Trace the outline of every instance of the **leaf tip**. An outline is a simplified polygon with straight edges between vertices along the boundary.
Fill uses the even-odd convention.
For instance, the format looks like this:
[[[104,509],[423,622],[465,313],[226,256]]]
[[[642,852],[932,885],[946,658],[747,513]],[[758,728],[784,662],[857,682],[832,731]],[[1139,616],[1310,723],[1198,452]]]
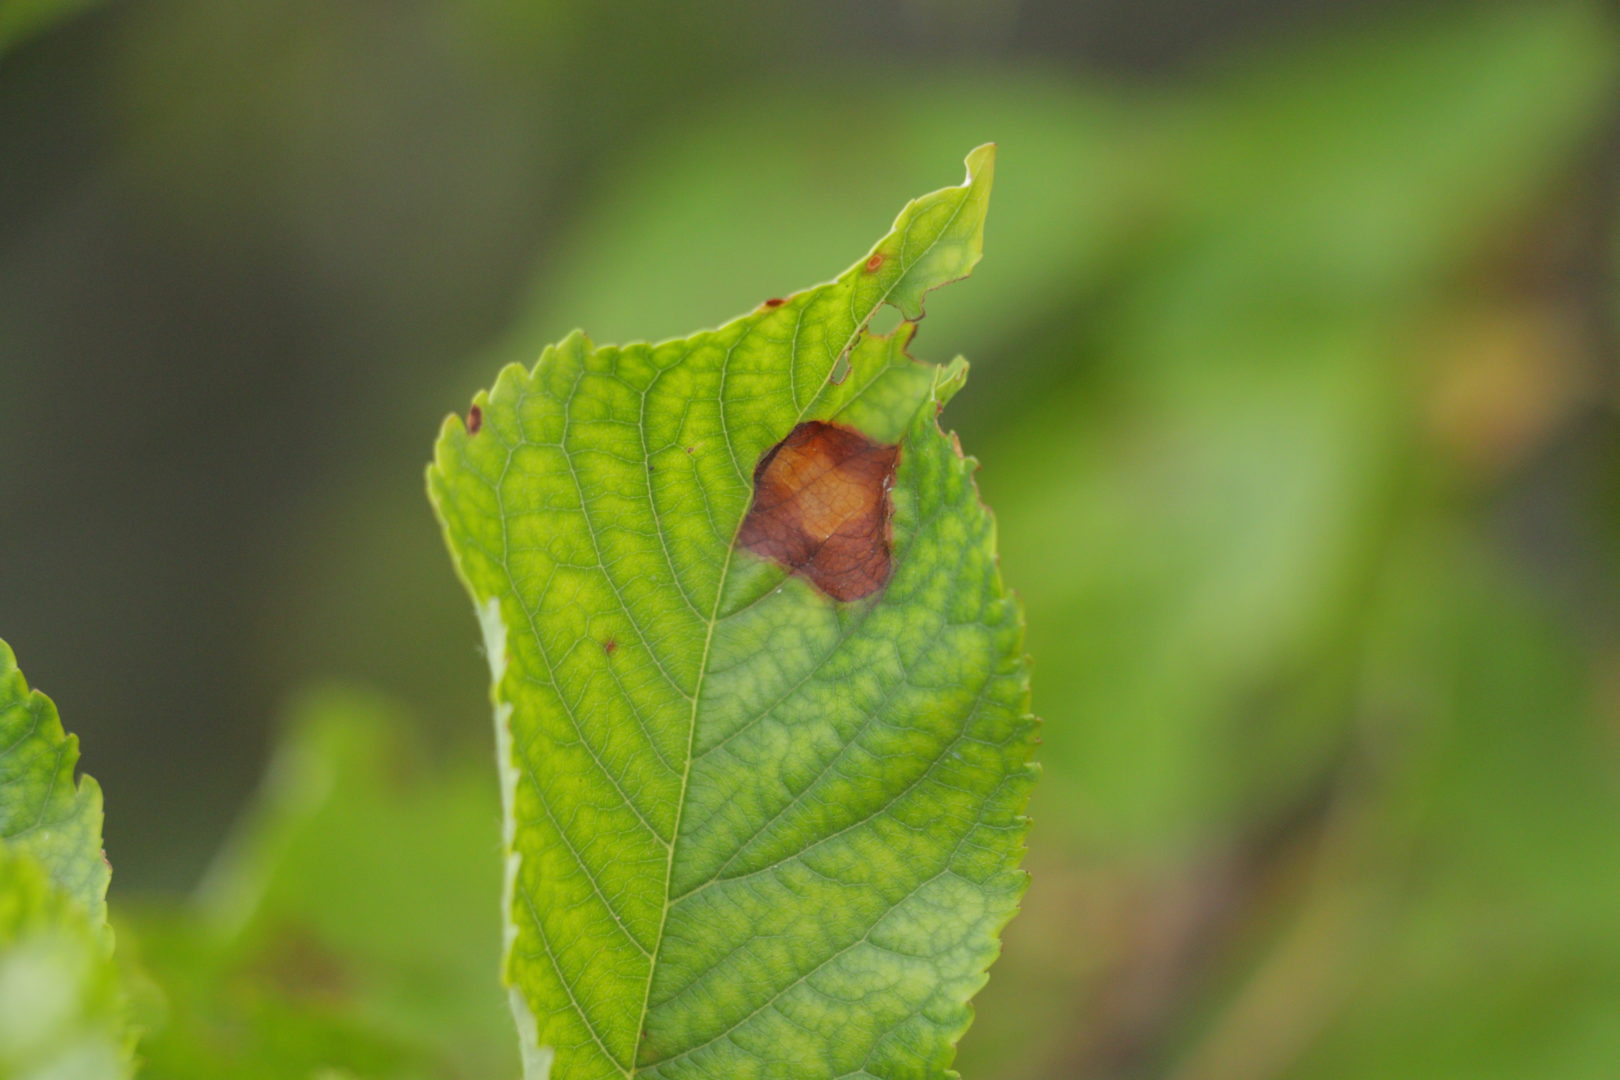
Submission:
[[[987,192],[992,183],[998,144],[994,142],[987,142],[973,149],[966,157],[967,176],[963,186],[971,188],[980,184]]]
[[[856,270],[883,289],[881,299],[897,307],[908,321],[916,321],[924,315],[924,295],[940,286],[967,277],[980,260],[996,152],[995,143],[986,143],[972,150],[965,159],[967,174],[963,183],[936,191],[912,201],[902,210],[891,229]]]

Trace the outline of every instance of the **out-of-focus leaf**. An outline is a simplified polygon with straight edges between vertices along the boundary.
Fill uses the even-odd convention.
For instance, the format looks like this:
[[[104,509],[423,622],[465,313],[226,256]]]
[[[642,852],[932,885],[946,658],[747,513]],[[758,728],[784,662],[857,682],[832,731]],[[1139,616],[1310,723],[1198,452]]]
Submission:
[[[599,340],[656,340],[687,331],[694,322],[711,325],[826,272],[885,220],[897,194],[925,187],[939,159],[965,143],[994,137],[1004,163],[994,227],[997,272],[927,318],[924,339],[971,354],[995,352],[1037,320],[1066,310],[1115,255],[1159,189],[1143,158],[1142,124],[1127,108],[1065,75],[1022,70],[949,80],[920,73],[875,75],[859,87],[757,88],[625,152],[625,167],[608,169],[564,243],[542,257],[529,308],[499,350],[502,359],[527,359],[534,340],[555,340],[577,325]]]
[[[916,321],[928,290],[966,275],[979,259],[993,153],[985,146],[970,155],[968,181],[907,204],[890,233],[836,281],[777,299],[717,330],[659,344],[596,348],[580,334],[546,351],[532,371],[514,364],[442,431],[428,482],[458,569],[484,620],[506,792],[508,971],[530,1076],[589,1077],[944,1077],[1018,895],[1033,734],[1019,616],[995,565],[993,526],[972,485],[972,468],[935,419],[966,373],[909,360],[910,325],[885,338],[866,329],[884,303]],[[797,503],[801,514],[756,548],[745,523]],[[848,449],[801,457],[802,438],[833,439]],[[811,554],[789,559],[774,542],[804,538]]]
[[[498,982],[499,932],[498,800],[493,776],[481,761],[434,762],[407,738],[410,726],[395,708],[361,691],[333,689],[309,695],[296,709],[258,802],[192,903],[175,912],[152,906],[128,914],[143,962],[166,998],[166,1020],[142,1046],[154,1078],[307,1076],[322,1068],[341,1067],[365,1077],[483,1077],[510,1074],[516,1067],[508,1015]]]
[[[1333,642],[1355,617],[1354,598],[1389,527],[1392,492],[1405,483],[1427,357],[1423,335],[1454,275],[1524,218],[1590,132],[1614,82],[1614,34],[1588,5],[1467,5],[1286,55],[1286,74],[1213,87],[1183,121],[1204,133],[1177,163],[1180,195],[1154,250],[1112,294],[1107,318],[1071,331],[1108,362],[1039,402],[996,438],[987,479],[1013,565],[1047,568],[1029,583],[1034,652],[1067,658],[1044,684],[1055,778],[1042,792],[1049,828],[1073,822],[1090,844],[1147,857],[1183,852],[1290,797],[1335,752],[1343,713],[1289,704],[1321,698]],[[1046,558],[1053,536],[1065,537],[1075,558]]]
[[[1441,525],[1406,541],[1370,605],[1369,646],[1356,685],[1359,746],[1333,821],[1306,877],[1299,911],[1272,910],[1271,924],[1283,928],[1258,960],[1248,963],[1175,1080],[1235,1080],[1260,1076],[1344,1080],[1407,1074],[1438,1078],[1600,1080],[1620,1057],[1620,1032],[1611,1021],[1620,1000],[1620,934],[1612,914],[1620,879],[1620,758],[1589,675],[1596,660],[1540,598],[1511,580],[1510,567],[1477,549],[1477,542]]]
[[[1614,87],[1614,31],[1590,5],[1488,5],[1427,8],[1344,38],[1247,58],[1251,76],[1209,85],[1162,134],[1174,148],[1174,184],[1153,241],[1108,288],[1106,307],[1088,306],[1044,345],[1079,362],[1074,373],[987,436],[985,489],[999,516],[1011,576],[1028,601],[1032,651],[1040,659],[1048,777],[1035,795],[1036,848],[1053,859],[1009,937],[1004,972],[980,1003],[980,1038],[969,1044],[963,1071],[1027,1079],[1076,1072],[1113,1044],[1173,1042],[1202,987],[1162,952],[1147,897],[1180,911],[1223,902],[1197,868],[1320,803],[1357,735],[1347,698],[1366,639],[1365,604],[1391,540],[1412,528],[1413,507],[1466,505],[1446,483],[1423,425],[1432,365],[1470,362],[1434,354],[1460,295],[1474,288],[1576,164]],[[1133,1035],[1086,1025],[1126,995],[1119,982],[1162,963],[1171,986],[1141,1011],[1164,1010]],[[1267,1035],[1303,1039],[1315,1016],[1279,1016]],[[1064,1006],[1056,1017],[1026,1004],[1031,988]],[[1339,958],[1321,957],[1311,970],[1334,979]],[[1354,904],[1353,880],[1334,901]]]
[[[1370,326],[1412,316],[1473,259],[1510,239],[1540,207],[1550,177],[1571,166],[1573,153],[1604,119],[1620,62],[1615,24],[1600,6],[1583,0],[1552,0],[1541,4],[1486,3],[1415,9],[1315,43],[1295,43],[1192,96],[1179,120],[1176,205],[1159,254],[1121,315],[1155,373],[1193,397],[1238,371],[1289,366],[1287,346],[1309,340],[1318,320],[1351,318]],[[1129,366],[1139,362],[1134,349],[1118,359]]]
[[[79,899],[63,891],[32,852],[0,842],[0,1075],[10,1080],[117,1080],[130,1075],[129,1042],[123,999],[104,927],[91,922]]]
[[[43,31],[52,24],[68,17],[93,4],[96,0],[0,0],[0,56],[28,38]]]

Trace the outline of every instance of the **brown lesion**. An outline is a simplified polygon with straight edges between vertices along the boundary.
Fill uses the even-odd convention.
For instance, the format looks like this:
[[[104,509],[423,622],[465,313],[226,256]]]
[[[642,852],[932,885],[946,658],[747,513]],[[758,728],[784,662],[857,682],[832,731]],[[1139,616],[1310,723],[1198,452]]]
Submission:
[[[755,469],[755,498],[741,529],[738,542],[743,548],[775,561],[801,575],[832,598],[846,602],[868,596],[886,584],[891,571],[890,490],[899,456],[899,446],[878,443],[851,429],[819,420],[799,424],[785,439],[765,454]]]

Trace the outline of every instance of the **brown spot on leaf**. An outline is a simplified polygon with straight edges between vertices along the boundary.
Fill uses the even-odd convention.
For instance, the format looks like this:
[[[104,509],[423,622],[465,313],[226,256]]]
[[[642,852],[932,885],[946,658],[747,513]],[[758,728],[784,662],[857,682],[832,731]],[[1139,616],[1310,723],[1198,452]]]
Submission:
[[[601,643],[604,653],[608,656],[612,656],[619,646],[615,638],[610,637]]]
[[[875,253],[864,263],[864,269],[869,273],[874,272],[881,267],[884,261],[885,257],[882,253]]]
[[[765,454],[755,471],[755,497],[738,537],[742,547],[788,567],[837,600],[851,601],[868,595],[885,585],[891,570],[890,518],[893,513],[889,492],[899,455],[899,446],[876,443],[855,430],[813,420],[799,425],[780,443]]]
[[[764,307],[769,308],[774,308],[782,306],[786,301],[782,298],[770,298],[764,301]]]
[[[469,435],[476,435],[482,427],[483,416],[481,407],[475,404],[470,407],[467,415],[466,428]]]

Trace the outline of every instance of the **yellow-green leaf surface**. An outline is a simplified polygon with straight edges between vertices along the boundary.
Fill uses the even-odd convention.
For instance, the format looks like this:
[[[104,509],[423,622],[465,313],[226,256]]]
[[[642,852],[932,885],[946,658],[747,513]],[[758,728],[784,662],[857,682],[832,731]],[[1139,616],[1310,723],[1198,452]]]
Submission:
[[[0,640],[0,1076],[9,1080],[110,1080],[130,1074],[130,1037],[106,919],[105,896],[110,871],[101,854],[101,791],[89,777],[76,783],[77,739],[65,733],[50,699],[28,688],[9,647]]]
[[[82,905],[93,926],[105,924],[105,896],[111,872],[102,854],[102,798],[99,786],[90,776],[74,782],[79,750],[76,737],[65,733],[53,702],[43,694],[29,689],[10,648],[0,640],[0,842],[36,857],[56,884]]]
[[[836,280],[772,302],[718,329],[654,345],[596,346],[579,333],[546,351],[532,370],[513,365],[442,431],[428,483],[457,567],[482,616],[492,672],[507,821],[507,974],[531,1078],[943,1078],[1019,895],[1033,734],[1019,610],[1000,582],[992,521],[973,488],[974,464],[937,425],[938,411],[964,380],[965,363],[937,368],[906,356],[928,290],[966,275],[979,259],[994,148],[970,154],[968,181],[912,201],[877,245]],[[843,602],[736,544],[761,458],[804,421],[832,421],[901,448],[891,490],[892,574],[876,593]],[[886,303],[907,320],[889,337],[869,332],[868,321]]]
[[[56,886],[40,859],[0,842],[0,1077],[12,1080],[115,1080],[129,1075],[129,1041],[121,990],[103,926],[95,925],[74,898]]]

